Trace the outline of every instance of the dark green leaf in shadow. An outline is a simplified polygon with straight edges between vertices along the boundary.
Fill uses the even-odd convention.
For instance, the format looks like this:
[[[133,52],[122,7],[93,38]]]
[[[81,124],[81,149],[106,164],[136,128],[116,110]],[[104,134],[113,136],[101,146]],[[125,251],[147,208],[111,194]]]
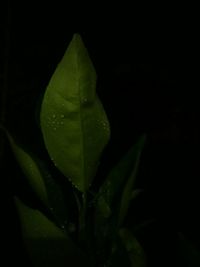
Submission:
[[[123,192],[121,208],[121,216],[124,214],[128,207],[127,207],[131,197],[133,189],[133,185],[135,180],[136,171],[138,166],[138,162],[145,140],[145,136],[142,136],[137,143],[133,145],[129,151],[109,173],[105,181],[101,187],[97,196],[97,208],[101,210],[102,214],[105,214],[106,218],[111,213],[108,211],[112,209],[112,205],[117,198],[121,195],[124,186],[125,184],[125,188]]]
[[[135,148],[133,156],[133,160],[132,171],[129,178],[128,179],[123,190],[121,201],[121,204],[119,214],[119,224],[122,224],[125,217],[127,213],[129,207],[130,201],[133,197],[133,187],[136,180],[137,173],[140,160],[140,158],[144,145],[146,138],[146,137],[144,134],[138,141],[135,146]]]
[[[127,188],[128,194],[128,201],[131,194],[133,190],[132,186],[135,177],[133,177],[131,175],[135,169],[135,166],[137,166],[138,155],[142,148],[141,144],[144,140],[145,137],[141,137],[139,141],[131,147],[131,148],[128,152],[112,170],[111,170],[102,186],[101,187],[96,197],[95,205],[94,220],[94,231],[96,240],[97,250],[104,250],[104,243],[111,244],[113,239],[117,237],[118,231],[119,212],[121,205],[120,201],[123,191],[124,186],[127,180],[130,184],[130,193]],[[127,200],[123,194],[125,204]],[[124,209],[127,208],[127,206],[124,206]],[[131,177],[130,179],[127,178]]]
[[[6,131],[11,147],[16,159],[24,174],[27,180],[29,185],[39,199],[43,204],[54,216],[57,223],[62,226],[66,226],[68,216],[66,206],[66,202],[64,198],[63,192],[56,180],[52,176],[51,174],[42,160],[32,153],[25,151],[27,150],[17,143],[8,131]]]
[[[37,196],[42,202],[45,206],[49,206],[49,203],[47,190],[40,170],[37,164],[33,158],[33,156],[26,152],[21,146],[17,144],[11,135],[6,131],[11,147],[17,161],[25,175],[31,187],[36,194]]]
[[[131,261],[131,266],[134,267],[145,267],[146,265],[145,253],[144,253],[143,249],[137,240],[128,229],[122,228],[124,229],[120,229],[119,233],[123,243],[126,248],[129,255],[129,257]]]
[[[95,212],[94,236],[95,242],[95,247],[97,255],[96,257],[99,258],[103,259],[107,259],[110,253],[112,246],[113,243],[117,237],[117,225],[116,223],[117,219],[113,214],[108,218],[103,217],[101,213],[99,213],[97,209]]]
[[[44,95],[40,115],[41,127],[45,144],[49,154],[52,160],[57,167],[80,191],[85,192],[89,187],[96,173],[100,156],[110,137],[110,129],[108,120],[103,107],[96,93],[96,73],[87,51],[79,35],[75,34],[64,55],[61,61],[58,65],[51,79]]]
[[[40,212],[36,210],[30,208],[24,204],[17,198],[15,198],[15,201],[20,218],[23,237],[27,250],[27,251],[34,266],[41,267],[53,267],[57,266],[61,267],[70,266],[89,266],[86,263],[85,255],[79,250],[68,236],[66,232],[63,231],[55,225],[49,220]]]
[[[67,190],[67,186],[66,184],[64,189],[62,186],[58,181],[57,177],[54,178],[48,169],[46,164],[40,159],[34,157],[34,159],[37,164],[40,171],[47,190],[48,197],[49,201],[49,208],[51,212],[54,216],[56,221],[61,227],[66,228],[70,222],[69,221],[69,205],[71,205],[72,197],[72,192],[70,195],[69,190],[68,188]]]

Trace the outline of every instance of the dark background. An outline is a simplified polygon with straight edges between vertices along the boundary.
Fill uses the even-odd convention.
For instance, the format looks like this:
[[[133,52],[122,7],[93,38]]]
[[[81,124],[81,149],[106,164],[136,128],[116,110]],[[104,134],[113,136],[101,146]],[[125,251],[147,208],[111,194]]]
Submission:
[[[66,3],[49,3],[45,6],[30,0],[20,5],[17,1],[1,8],[1,71],[0,75],[1,89],[1,102],[2,120],[8,128],[20,135],[20,131],[34,142],[33,115],[33,110],[38,98],[45,88],[57,64],[62,57],[74,33],[80,33],[90,55],[98,75],[97,91],[103,103],[111,125],[112,136],[111,141],[102,160],[105,168],[113,165],[137,139],[140,134],[147,133],[148,139],[142,158],[138,181],[138,186],[144,188],[145,192],[139,199],[129,223],[136,217],[143,219],[156,218],[156,223],[146,229],[140,236],[141,241],[153,266],[168,266],[174,260],[177,232],[181,231],[196,244],[200,246],[199,213],[199,108],[199,63],[197,44],[196,16],[177,10],[164,14],[165,7],[160,7],[159,12],[149,12],[149,7],[145,6],[140,9],[123,5],[109,7],[96,3],[91,6],[82,6],[77,2],[73,7]],[[22,261],[23,250],[21,246],[19,227],[12,200],[12,194],[15,189],[12,182],[18,170],[10,151],[5,142],[1,140],[1,174],[2,218],[3,226],[1,230],[5,237],[3,242],[5,250],[10,255],[7,261],[11,260]]]

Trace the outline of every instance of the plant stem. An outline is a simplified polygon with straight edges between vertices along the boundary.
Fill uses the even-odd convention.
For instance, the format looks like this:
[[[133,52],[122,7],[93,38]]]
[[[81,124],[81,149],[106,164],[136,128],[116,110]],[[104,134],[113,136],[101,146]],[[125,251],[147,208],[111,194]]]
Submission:
[[[87,194],[84,192],[82,196],[83,203],[82,206],[80,213],[80,223],[79,221],[80,225],[80,231],[84,231],[85,232],[86,223],[86,219],[87,205]]]

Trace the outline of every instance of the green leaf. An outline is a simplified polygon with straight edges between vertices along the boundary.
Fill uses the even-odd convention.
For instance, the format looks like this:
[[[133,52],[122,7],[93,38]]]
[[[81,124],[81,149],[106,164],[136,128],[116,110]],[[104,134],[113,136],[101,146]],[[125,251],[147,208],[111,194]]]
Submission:
[[[48,196],[45,184],[40,170],[37,164],[34,159],[34,157],[24,150],[20,145],[16,143],[12,136],[6,131],[7,136],[9,140],[11,147],[17,161],[25,175],[31,187],[36,194],[38,198],[42,201],[45,206],[49,206],[49,203]]]
[[[102,214],[101,210],[97,207],[94,214],[94,233],[95,245],[98,256],[98,257],[102,258],[106,258],[106,256],[111,249],[113,243],[116,238],[117,234],[117,229],[116,225],[117,219],[112,213],[109,218],[104,216],[106,214]],[[110,209],[108,213],[111,213]]]
[[[21,224],[22,233],[25,244],[31,260],[33,264],[33,266],[42,267],[46,266],[53,267],[57,266],[61,267],[68,266],[83,266],[82,264],[86,263],[85,256],[75,245],[65,232],[56,226],[49,220],[40,212],[36,210],[30,208],[24,204],[17,198],[15,198],[15,202],[17,207]]]
[[[131,266],[134,267],[145,267],[146,265],[145,253],[144,253],[143,249],[137,240],[128,229],[124,228],[122,229],[120,229],[119,234],[121,238],[123,243],[126,248],[129,255],[129,257],[131,261]]]
[[[54,215],[54,218],[59,225],[66,228],[69,222],[69,205],[71,205],[72,197],[72,193],[70,194],[66,184],[63,189],[63,185],[59,184],[56,178],[53,177],[47,167],[44,161],[35,157],[34,158],[34,159],[37,164],[42,176],[43,180],[45,184],[48,196],[49,204],[48,209],[49,207],[50,212]]]
[[[79,35],[75,34],[64,55],[61,61],[58,65],[54,73],[46,90],[42,104],[40,116],[42,133],[46,147],[51,158],[57,167],[80,191],[85,192],[89,187],[96,173],[100,156],[110,137],[110,129],[108,120],[103,107],[96,93],[96,73],[87,51]]]
[[[29,185],[36,195],[42,202],[45,207],[54,215],[56,222],[60,225],[65,226],[68,222],[68,217],[66,205],[65,200],[62,189],[55,179],[52,176],[44,162],[35,155],[29,152],[16,142],[9,132],[4,128],[11,146],[11,148],[19,165],[21,168],[27,180]]]
[[[136,163],[138,154],[138,143],[134,144],[131,148],[113,169],[109,173],[105,181],[101,187],[98,194],[95,198],[95,211],[94,216],[95,226],[94,224],[96,244],[99,250],[104,249],[105,243],[109,244],[113,242],[113,238],[114,239],[118,233],[118,227],[119,213],[121,205],[120,201],[123,191],[124,185],[126,185],[126,182],[135,168]],[[131,194],[133,189],[131,186]],[[139,138],[142,139],[143,137]]]
[[[136,180],[137,172],[140,160],[141,155],[144,145],[146,138],[146,137],[144,134],[138,141],[135,146],[133,152],[133,168],[130,176],[125,185],[122,195],[121,204],[119,214],[119,224],[123,224],[122,223],[127,213],[129,206],[131,198],[132,200],[133,194],[133,187]],[[138,191],[134,191],[135,193]]]
[[[135,175],[137,168],[138,164],[138,160],[145,140],[145,136],[142,136],[137,143],[133,145],[130,149],[114,168],[110,171],[105,181],[101,187],[97,196],[97,208],[101,210],[101,213],[108,217],[109,215],[109,209],[112,210],[112,204],[115,203],[115,199],[121,194],[125,184],[125,188],[123,192],[123,197],[121,209],[121,217],[127,208],[127,205],[131,197],[133,188],[133,184],[135,180]],[[130,185],[130,188],[127,187]]]

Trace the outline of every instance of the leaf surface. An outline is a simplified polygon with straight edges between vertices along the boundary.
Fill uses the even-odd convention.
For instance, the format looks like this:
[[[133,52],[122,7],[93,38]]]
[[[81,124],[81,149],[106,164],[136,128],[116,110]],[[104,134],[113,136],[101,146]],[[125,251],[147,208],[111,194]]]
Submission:
[[[107,117],[103,107],[96,93],[96,73],[87,51],[79,35],[75,34],[64,55],[61,61],[58,65],[50,81],[45,93],[42,104],[40,116],[41,127],[45,144],[49,154],[52,160],[57,167],[80,191],[85,192],[89,187],[96,173],[100,156],[110,137],[110,129]]]
[[[33,264],[33,266],[42,267],[46,266],[53,267],[57,266],[62,267],[69,265],[70,266],[81,266],[86,263],[85,255],[75,245],[69,237],[66,232],[59,228],[39,211],[28,207],[16,197],[15,200],[21,223],[22,234],[30,259]]]

